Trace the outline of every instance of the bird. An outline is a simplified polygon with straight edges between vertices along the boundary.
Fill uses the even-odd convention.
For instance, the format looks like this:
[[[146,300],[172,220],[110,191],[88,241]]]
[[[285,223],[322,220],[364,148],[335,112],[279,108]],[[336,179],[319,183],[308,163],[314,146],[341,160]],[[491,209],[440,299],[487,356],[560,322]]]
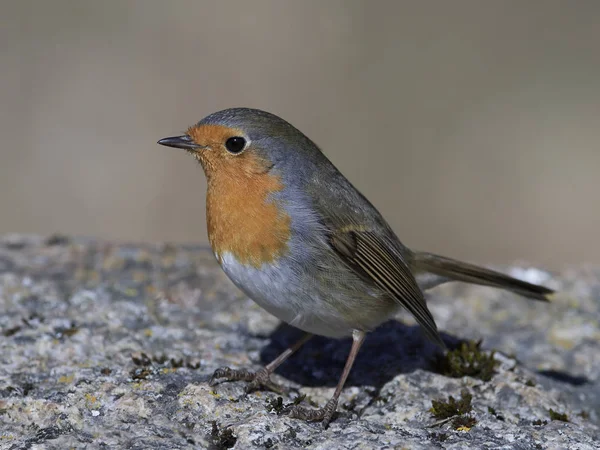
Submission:
[[[261,307],[282,321],[305,332],[302,338],[267,365],[256,371],[221,367],[214,372],[209,384],[228,381],[247,381],[246,392],[264,388],[277,391],[279,387],[269,379],[272,373],[314,335],[336,338],[352,336],[352,345],[339,381],[331,398],[320,408],[309,408],[299,404],[287,409],[290,416],[301,420],[320,422],[326,428],[334,416],[340,395],[366,335],[404,308],[412,314],[429,339],[445,350],[445,346],[422,292],[449,281],[458,281],[504,289],[531,299],[547,302],[553,293],[552,289],[522,281],[493,270],[431,253],[411,250],[403,244],[377,209],[334,165],[314,142],[293,125],[274,114],[258,109],[239,107],[214,112],[188,128],[184,134],[158,140],[160,145],[186,150],[201,164],[207,180],[206,211],[208,239],[216,259],[233,284]]]

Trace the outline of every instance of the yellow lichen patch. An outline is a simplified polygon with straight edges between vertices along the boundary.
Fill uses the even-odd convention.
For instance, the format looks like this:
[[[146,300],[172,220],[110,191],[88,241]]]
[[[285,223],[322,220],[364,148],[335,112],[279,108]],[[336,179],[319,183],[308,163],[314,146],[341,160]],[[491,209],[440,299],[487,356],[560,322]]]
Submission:
[[[188,134],[195,142],[204,147],[195,153],[202,165],[206,174],[208,183],[207,198],[207,225],[210,243],[218,259],[227,252],[232,254],[240,263],[258,267],[265,263],[271,263],[286,253],[290,235],[290,218],[280,205],[272,199],[272,194],[281,191],[284,187],[281,178],[270,173],[270,162],[263,159],[250,147],[240,154],[232,155],[225,148],[226,139],[235,136],[243,136],[243,131],[216,125],[202,125],[188,129]]]
[[[85,396],[86,406],[89,408],[93,408],[94,406],[97,402],[97,397],[89,393],[88,392]]]
[[[60,383],[69,384],[67,383],[72,383],[74,379],[74,375],[64,375],[60,377],[59,376],[58,382]]]

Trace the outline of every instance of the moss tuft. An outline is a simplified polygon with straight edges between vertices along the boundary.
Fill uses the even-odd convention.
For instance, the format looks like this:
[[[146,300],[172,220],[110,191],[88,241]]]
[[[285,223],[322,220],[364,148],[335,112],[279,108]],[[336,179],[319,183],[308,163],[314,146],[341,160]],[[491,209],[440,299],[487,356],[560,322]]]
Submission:
[[[279,415],[283,413],[293,406],[297,405],[304,401],[306,397],[305,395],[298,395],[291,403],[283,404],[283,397],[278,397],[271,399],[266,399],[266,409],[270,412],[274,412]]]
[[[266,400],[266,408],[268,412],[274,412],[278,414],[279,414],[283,411],[284,407],[283,402],[283,398],[279,396],[275,398],[269,399]]]
[[[481,341],[475,342],[461,342],[458,348],[449,351],[444,355],[440,355],[434,362],[435,370],[439,373],[446,376],[457,378],[468,376],[486,381],[491,380],[498,362],[494,358],[494,352],[489,353],[485,352],[480,349]]]
[[[430,411],[435,418],[440,420],[450,418],[455,416],[469,413],[472,409],[471,401],[473,396],[464,388],[461,392],[461,396],[460,400],[456,400],[453,396],[448,396],[448,401],[438,400],[432,400],[432,407]]]
[[[468,431],[476,424],[477,420],[473,417],[469,415],[465,415],[454,418],[452,422],[452,425],[455,430],[464,431]]]
[[[216,421],[211,421],[212,429],[209,438],[210,444],[208,449],[215,450],[225,450],[231,448],[236,444],[237,438],[234,436],[232,428],[227,427],[223,429],[220,429]]]
[[[452,427],[456,430],[468,431],[477,423],[476,419],[468,414],[472,411],[472,396],[466,388],[461,391],[461,398],[458,400],[451,396],[448,397],[448,401],[438,400],[432,401],[432,407],[430,411],[434,418],[441,420],[452,419]]]
[[[549,409],[549,416],[551,420],[561,421],[564,422],[569,422],[568,416],[564,413],[559,413],[553,410],[554,409]]]

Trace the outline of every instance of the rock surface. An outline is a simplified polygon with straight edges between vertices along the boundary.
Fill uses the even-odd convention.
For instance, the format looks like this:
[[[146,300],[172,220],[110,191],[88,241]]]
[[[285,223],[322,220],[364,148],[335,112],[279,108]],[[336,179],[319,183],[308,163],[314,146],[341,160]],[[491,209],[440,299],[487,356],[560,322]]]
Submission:
[[[314,339],[280,368],[274,380],[291,390],[280,398],[272,392],[256,392],[246,396],[241,382],[208,387],[207,380],[218,366],[259,368],[300,336],[250,302],[228,281],[206,248],[162,245],[131,245],[63,237],[3,236],[0,241],[0,449],[43,448],[198,448],[361,449],[384,448],[513,448],[600,449],[600,269],[580,267],[552,275],[541,270],[512,268],[512,274],[562,291],[551,305],[528,301],[511,294],[487,288],[455,284],[438,287],[429,293],[429,304],[449,346],[457,345],[459,339],[483,340],[482,349],[495,350],[496,368],[489,382],[468,375],[457,379],[439,373],[437,349],[427,342],[408,314],[401,314],[398,321],[389,322],[368,337],[342,395],[338,414],[327,430],[314,423],[304,423],[282,414],[281,408],[303,393],[306,401],[322,405],[332,393],[350,347],[349,340]],[[446,421],[432,417],[433,401],[470,397],[470,411]]]

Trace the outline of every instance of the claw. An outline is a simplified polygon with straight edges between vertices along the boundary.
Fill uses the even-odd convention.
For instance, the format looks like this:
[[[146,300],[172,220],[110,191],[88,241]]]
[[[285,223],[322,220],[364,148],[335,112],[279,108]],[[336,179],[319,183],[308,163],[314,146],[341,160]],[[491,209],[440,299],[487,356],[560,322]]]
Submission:
[[[256,372],[245,369],[232,369],[228,367],[221,367],[214,372],[209,382],[209,386],[215,386],[220,378],[225,379],[225,381],[245,381],[249,382],[245,388],[245,392],[248,393],[259,390],[263,387],[276,393],[283,394],[285,390],[270,380],[270,373],[266,368],[262,368]]]
[[[219,378],[225,378],[229,381],[252,381],[255,376],[254,372],[250,371],[246,369],[232,369],[228,367],[219,367],[213,374],[209,382],[209,386],[215,386]]]
[[[323,428],[327,428],[333,417],[336,411],[338,400],[332,398],[326,403],[324,407],[317,409],[308,408],[298,405],[292,406],[287,412],[290,417],[308,421],[321,421]]]

